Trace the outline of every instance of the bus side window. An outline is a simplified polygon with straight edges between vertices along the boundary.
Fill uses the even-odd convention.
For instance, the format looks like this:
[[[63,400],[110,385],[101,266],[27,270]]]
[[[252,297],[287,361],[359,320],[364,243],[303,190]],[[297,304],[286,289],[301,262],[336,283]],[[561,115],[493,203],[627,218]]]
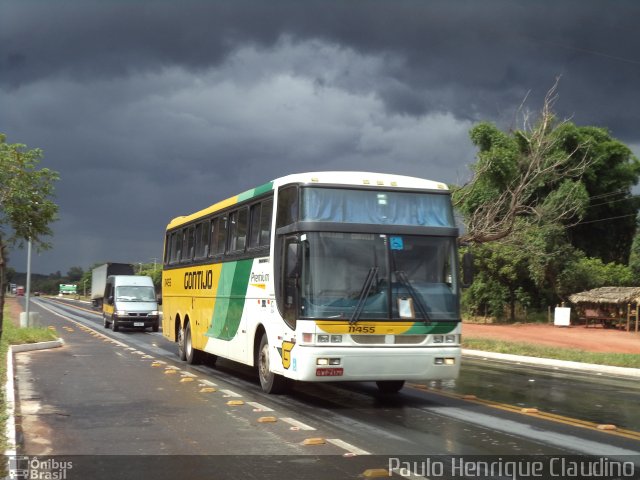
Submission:
[[[254,248],[260,246],[260,226],[261,206],[260,202],[256,204],[251,206],[250,211],[250,217],[249,248]]]
[[[169,263],[170,259],[171,247],[171,234],[167,233],[166,236],[165,240],[163,262],[165,265]]]
[[[273,206],[273,199],[268,199],[262,203],[260,219],[260,235],[259,246],[269,246],[270,242],[271,232],[271,225]]]
[[[176,248],[172,248],[172,264],[180,261],[182,249],[183,231],[179,231],[172,234],[175,235],[174,242]]]
[[[288,225],[297,221],[298,217],[298,202],[297,187],[286,187],[279,190],[278,199],[276,224],[276,228],[279,228]]]
[[[184,262],[193,260],[195,245],[195,229],[193,226],[185,229],[185,236],[183,242],[183,252],[182,261]]]
[[[227,220],[227,216],[223,215],[212,220],[211,235],[211,255],[214,256],[223,254],[225,250],[226,236]]]
[[[195,258],[203,258],[207,256],[209,247],[209,233],[210,229],[209,222],[199,222],[195,228]]]
[[[231,213],[229,217],[230,222],[229,235],[229,252],[241,252],[245,251],[247,230],[247,208],[242,208]]]

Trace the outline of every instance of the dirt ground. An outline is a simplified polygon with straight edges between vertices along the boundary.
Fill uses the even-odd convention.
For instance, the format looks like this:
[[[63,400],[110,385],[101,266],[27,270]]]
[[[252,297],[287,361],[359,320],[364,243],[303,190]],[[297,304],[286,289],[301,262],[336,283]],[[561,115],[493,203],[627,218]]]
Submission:
[[[16,326],[20,324],[19,323],[20,314],[23,310],[21,306],[18,302],[17,298],[13,297],[5,296],[5,304],[10,312],[10,314],[13,318],[13,322]]]
[[[464,323],[462,329],[463,338],[486,338],[567,348],[577,349],[594,352],[611,352],[640,354],[640,333],[628,332],[622,330],[608,329],[596,326],[573,325],[569,327],[558,327],[546,324],[526,324],[504,325]]]

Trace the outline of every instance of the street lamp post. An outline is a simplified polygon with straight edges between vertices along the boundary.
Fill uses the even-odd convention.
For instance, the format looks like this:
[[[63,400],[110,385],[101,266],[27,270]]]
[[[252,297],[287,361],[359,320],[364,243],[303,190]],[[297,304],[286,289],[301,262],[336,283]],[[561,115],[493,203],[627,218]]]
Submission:
[[[26,282],[25,303],[26,325],[30,327],[30,300],[31,278],[31,252],[32,244],[31,237],[28,238],[27,255],[27,275]]]

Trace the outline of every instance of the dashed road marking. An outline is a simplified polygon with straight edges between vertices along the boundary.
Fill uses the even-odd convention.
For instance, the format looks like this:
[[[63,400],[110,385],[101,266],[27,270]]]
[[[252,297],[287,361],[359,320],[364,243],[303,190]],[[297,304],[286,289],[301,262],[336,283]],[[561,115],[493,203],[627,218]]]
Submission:
[[[242,397],[242,395],[237,393],[230,390],[220,390],[222,393],[229,397]]]
[[[371,455],[371,453],[369,452],[354,446],[340,439],[327,439],[327,443],[328,442],[351,453],[359,455]]]
[[[281,420],[295,427],[300,430],[310,431],[314,431],[317,429],[304,423],[289,417],[284,417],[286,418],[281,418]]]
[[[275,410],[256,402],[247,402],[247,404],[254,407],[255,411],[266,412],[270,412]]]

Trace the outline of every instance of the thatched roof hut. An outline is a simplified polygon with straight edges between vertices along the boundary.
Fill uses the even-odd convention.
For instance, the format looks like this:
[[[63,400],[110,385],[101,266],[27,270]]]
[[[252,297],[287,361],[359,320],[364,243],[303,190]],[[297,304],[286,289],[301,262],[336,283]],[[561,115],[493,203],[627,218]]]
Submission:
[[[602,287],[591,290],[570,295],[569,300],[576,306],[580,313],[580,317],[588,325],[590,320],[599,321],[605,326],[611,326],[615,325],[626,326],[627,331],[631,330],[632,320],[635,324],[635,332],[638,333],[640,329],[640,287]]]
[[[574,304],[586,303],[593,304],[612,304],[619,305],[636,304],[640,302],[640,287],[602,287],[591,290],[574,294],[569,296],[569,300]]]

